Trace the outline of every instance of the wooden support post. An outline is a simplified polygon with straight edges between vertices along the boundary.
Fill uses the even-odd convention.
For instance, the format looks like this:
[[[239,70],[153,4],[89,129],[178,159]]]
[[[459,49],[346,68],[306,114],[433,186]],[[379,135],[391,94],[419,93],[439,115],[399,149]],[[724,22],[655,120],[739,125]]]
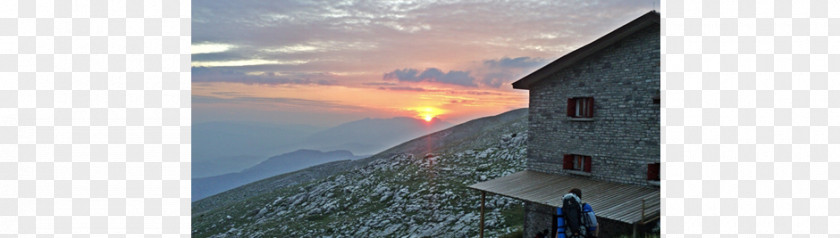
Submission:
[[[641,216],[641,220],[639,221],[644,222],[645,220],[645,208],[646,208],[645,204],[645,200],[643,198],[642,201]]]
[[[641,220],[633,225],[633,236],[631,237],[636,238],[637,236],[637,227],[641,225],[645,220],[645,200],[643,199],[641,199]]]
[[[481,196],[481,206],[480,225],[480,238],[483,238],[484,230],[484,224],[485,206],[485,198],[486,192],[484,191],[482,191]]]

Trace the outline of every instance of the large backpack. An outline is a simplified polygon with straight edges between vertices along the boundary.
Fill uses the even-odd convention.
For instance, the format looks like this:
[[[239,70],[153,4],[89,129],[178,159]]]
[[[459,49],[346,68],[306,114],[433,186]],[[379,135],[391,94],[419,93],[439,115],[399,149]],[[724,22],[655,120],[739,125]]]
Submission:
[[[572,234],[579,234],[579,237],[584,237],[585,233],[585,229],[581,229],[583,225],[582,218],[582,207],[580,202],[580,198],[573,194],[570,193],[563,196],[562,214],[565,225],[565,230],[569,232],[572,236],[570,237],[576,237]]]
[[[596,216],[591,206],[586,203],[583,203],[581,207],[582,207],[583,226],[586,228],[587,234],[589,236],[593,235],[589,233],[594,233],[598,225]]]

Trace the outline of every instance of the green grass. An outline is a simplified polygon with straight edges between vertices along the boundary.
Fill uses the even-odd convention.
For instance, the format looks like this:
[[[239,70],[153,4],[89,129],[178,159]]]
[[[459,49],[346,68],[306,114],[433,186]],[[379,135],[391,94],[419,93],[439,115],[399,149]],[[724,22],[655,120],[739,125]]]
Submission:
[[[524,232],[521,228],[517,228],[517,230],[513,232],[500,236],[500,238],[519,238],[523,237],[524,233]]]
[[[524,219],[524,207],[521,203],[501,211],[501,213],[503,217],[506,222],[519,221],[521,226],[521,221],[525,220]]]
[[[637,238],[658,238],[661,236],[658,234],[645,234],[637,236]],[[627,234],[619,236],[619,238],[631,238],[633,237],[632,234]]]

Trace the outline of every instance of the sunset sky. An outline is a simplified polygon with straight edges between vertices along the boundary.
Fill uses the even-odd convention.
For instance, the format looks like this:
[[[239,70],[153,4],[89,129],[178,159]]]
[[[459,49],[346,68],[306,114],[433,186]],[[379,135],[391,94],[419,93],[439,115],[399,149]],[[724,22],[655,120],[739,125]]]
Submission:
[[[567,53],[652,10],[659,10],[658,1],[528,1],[240,1],[201,0],[192,3],[192,65],[193,121],[197,123],[211,121],[257,121],[284,124],[306,124],[324,127],[364,118],[388,118],[402,116],[424,119],[434,117],[454,123],[528,106],[527,91],[512,89],[510,83]]]

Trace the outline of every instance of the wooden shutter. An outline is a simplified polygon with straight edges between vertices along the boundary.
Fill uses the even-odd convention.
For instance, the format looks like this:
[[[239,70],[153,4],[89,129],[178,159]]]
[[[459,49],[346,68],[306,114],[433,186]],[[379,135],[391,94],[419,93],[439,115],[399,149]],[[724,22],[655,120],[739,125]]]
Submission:
[[[584,159],[583,171],[586,172],[591,172],[591,156],[586,156]]]
[[[659,171],[660,163],[654,163],[652,164],[648,164],[647,177],[648,180],[660,180]]]
[[[590,118],[593,117],[594,113],[594,97],[591,97],[587,98],[588,103],[587,104],[588,108],[587,109],[587,113],[586,117]]]
[[[574,156],[570,154],[565,154],[563,160],[563,169],[574,169]]]
[[[575,106],[576,106],[574,98],[568,98],[567,101],[567,116],[572,117],[576,116],[575,115]]]

